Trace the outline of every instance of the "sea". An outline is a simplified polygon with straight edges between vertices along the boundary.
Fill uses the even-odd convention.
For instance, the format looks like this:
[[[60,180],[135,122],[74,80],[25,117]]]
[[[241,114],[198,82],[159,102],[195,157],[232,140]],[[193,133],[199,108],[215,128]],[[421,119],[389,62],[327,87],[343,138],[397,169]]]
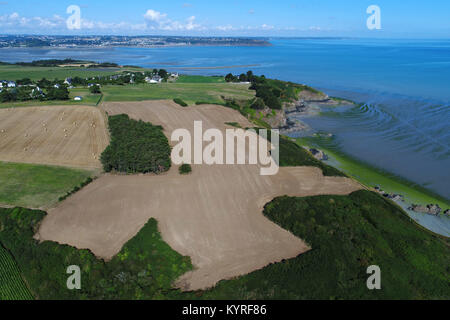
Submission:
[[[316,116],[303,119],[314,131],[331,133],[336,148],[348,155],[382,170],[395,174],[430,190],[448,201],[450,196],[450,39],[422,39],[300,38],[272,38],[268,47],[220,47],[210,46],[139,48],[124,47],[95,49],[77,48],[64,49],[48,48],[16,48],[0,49],[0,61],[11,62],[20,62],[44,59],[59,59],[68,58],[117,63],[121,65],[133,65],[150,68],[161,68],[185,74],[214,75],[237,74],[251,70],[256,74],[272,78],[306,84],[319,89],[332,96],[345,98],[357,102],[357,106],[349,108],[325,109]]]

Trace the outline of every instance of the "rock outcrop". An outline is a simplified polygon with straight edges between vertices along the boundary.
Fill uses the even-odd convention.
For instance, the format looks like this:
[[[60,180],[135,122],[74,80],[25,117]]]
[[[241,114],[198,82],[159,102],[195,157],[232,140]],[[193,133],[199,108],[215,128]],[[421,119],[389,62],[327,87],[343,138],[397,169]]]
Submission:
[[[409,210],[420,213],[423,213],[436,216],[440,214],[442,210],[439,205],[435,204],[430,204],[425,206],[423,205],[419,205],[413,204],[409,209],[408,207]]]

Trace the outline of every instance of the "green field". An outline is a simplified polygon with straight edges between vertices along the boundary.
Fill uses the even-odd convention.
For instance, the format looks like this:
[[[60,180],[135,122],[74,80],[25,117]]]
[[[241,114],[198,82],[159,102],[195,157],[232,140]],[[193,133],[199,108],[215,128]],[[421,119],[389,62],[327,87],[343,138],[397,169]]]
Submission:
[[[112,75],[123,71],[126,69],[112,68],[91,68],[93,69],[76,67],[34,67],[11,65],[0,65],[0,80],[7,80],[14,81],[25,78],[29,78],[33,81],[39,80],[43,78],[50,80],[58,79],[63,80],[69,77],[76,77],[76,76],[84,78],[97,76],[101,75],[102,76]]]
[[[102,94],[91,94],[87,88],[75,88],[70,90],[70,100],[60,101],[62,100],[48,101],[44,101],[34,100],[19,102],[4,103],[0,103],[0,108],[4,108],[27,107],[34,106],[65,105],[84,105],[95,106],[99,104],[102,99]],[[75,101],[73,97],[80,96],[84,99],[81,101]]]
[[[365,163],[352,158],[333,148],[329,141],[324,138],[302,138],[297,140],[299,144],[311,147],[318,147],[331,157],[335,166],[350,176],[367,186],[373,188],[379,184],[385,192],[399,194],[405,197],[406,202],[417,204],[439,204],[440,207],[445,209],[450,208],[450,202],[426,189],[402,178],[373,167]]]
[[[80,184],[94,173],[82,170],[59,167],[41,165],[10,163],[0,162],[0,204],[6,205],[38,208],[44,206],[48,206],[57,202],[59,197],[63,196],[70,191],[76,186]]]
[[[215,77],[209,76],[186,75],[185,75],[180,75],[177,81],[175,82],[180,83],[225,83],[225,81],[224,77],[220,76]]]
[[[104,94],[104,101],[137,101],[167,99],[172,100],[176,98],[180,98],[188,104],[193,105],[199,101],[211,103],[223,103],[221,96],[232,99],[243,100],[247,100],[254,97],[254,91],[248,91],[249,85],[222,83],[163,83],[159,84],[145,84],[121,86],[106,86],[101,89]]]
[[[16,263],[12,257],[6,249],[0,244],[0,301],[9,300],[30,300],[34,299],[22,278],[21,273]]]

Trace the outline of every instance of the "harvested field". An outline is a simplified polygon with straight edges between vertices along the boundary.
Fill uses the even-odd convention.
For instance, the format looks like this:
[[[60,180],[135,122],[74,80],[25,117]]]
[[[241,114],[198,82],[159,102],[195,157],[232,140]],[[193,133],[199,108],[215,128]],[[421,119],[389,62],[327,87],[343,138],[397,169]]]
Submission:
[[[106,128],[106,120],[103,113],[97,108],[84,106],[47,106],[45,107],[37,107],[0,109],[0,161],[23,163],[43,164],[65,166],[92,169],[101,168],[99,157],[108,144],[109,138]]]
[[[50,211],[44,220],[36,237],[42,240],[49,240],[89,249],[99,257],[110,259],[119,252],[123,245],[139,231],[151,217],[157,218],[163,239],[177,252],[191,257],[195,270],[184,275],[175,284],[184,290],[206,289],[215,285],[218,281],[249,273],[271,263],[294,257],[311,249],[303,241],[265,218],[262,214],[263,206],[275,197],[283,195],[298,196],[309,196],[323,194],[335,194],[344,195],[360,189],[359,184],[347,178],[324,177],[320,169],[309,167],[281,168],[277,176],[260,176],[258,165],[236,165],[218,166],[194,165],[192,175],[180,176],[176,167],[164,175],[119,176],[105,175]],[[172,130],[180,128],[192,128],[194,120],[202,120],[204,128],[226,128],[225,122],[236,122],[245,127],[251,126],[243,116],[230,109],[212,105],[183,108],[172,102],[164,101],[134,103],[109,103],[102,106],[110,114],[127,113],[130,117],[162,125],[170,139]]]

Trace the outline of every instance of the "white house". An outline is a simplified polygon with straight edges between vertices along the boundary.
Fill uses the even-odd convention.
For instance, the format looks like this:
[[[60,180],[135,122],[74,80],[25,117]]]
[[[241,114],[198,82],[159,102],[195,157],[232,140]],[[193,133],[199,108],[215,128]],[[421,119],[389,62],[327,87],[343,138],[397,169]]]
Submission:
[[[71,85],[72,83],[72,78],[66,78],[64,82],[64,84]]]
[[[74,96],[74,100],[77,101],[81,101],[84,99],[80,96],[76,96],[75,98]]]
[[[7,84],[8,88],[15,88],[16,87],[16,83],[13,81],[9,81]]]
[[[153,76],[152,78],[148,77],[145,78],[145,80],[147,83],[154,84],[160,83],[162,82],[162,78],[159,76]]]

